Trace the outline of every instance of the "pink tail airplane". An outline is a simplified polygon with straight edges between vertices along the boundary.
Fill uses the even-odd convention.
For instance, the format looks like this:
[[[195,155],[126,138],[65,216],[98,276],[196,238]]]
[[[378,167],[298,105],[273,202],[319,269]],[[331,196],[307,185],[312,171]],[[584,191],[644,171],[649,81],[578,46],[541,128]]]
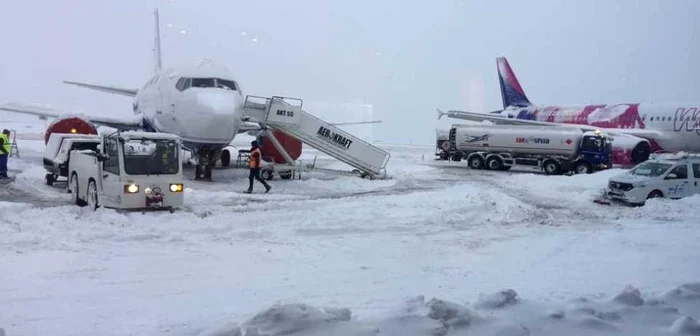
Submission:
[[[497,124],[550,126],[555,127],[576,127],[586,131],[599,129],[613,138],[613,165],[630,166],[647,160],[651,153],[658,151],[677,151],[700,152],[700,104],[675,104],[629,103],[574,106],[532,105],[505,57],[500,57],[496,59],[503,104],[503,109],[487,113],[481,113],[452,110],[445,112],[438,109],[438,119],[444,115],[453,118],[475,121],[489,121]]]

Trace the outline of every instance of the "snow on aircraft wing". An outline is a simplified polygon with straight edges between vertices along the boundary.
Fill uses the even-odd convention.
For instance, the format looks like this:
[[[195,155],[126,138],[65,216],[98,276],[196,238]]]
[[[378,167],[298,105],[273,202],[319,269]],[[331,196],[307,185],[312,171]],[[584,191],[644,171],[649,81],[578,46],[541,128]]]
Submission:
[[[644,129],[626,129],[604,128],[588,125],[560,123],[547,122],[531,120],[504,117],[499,115],[492,115],[481,113],[451,110],[444,112],[438,109],[438,120],[444,115],[453,118],[474,121],[489,121],[497,124],[508,125],[525,125],[538,126],[561,127],[572,127],[581,129],[585,131],[590,131],[599,130],[613,136],[634,136],[642,138],[656,140],[664,138],[663,134],[657,131]]]
[[[137,95],[138,90],[115,87],[109,86],[104,86],[92,84],[84,83],[69,81],[63,81],[63,83],[74,85],[87,88],[94,90],[110,93],[133,97]]]
[[[137,130],[142,129],[142,124],[140,119],[122,120],[104,117],[92,116],[88,116],[80,114],[65,112],[61,112],[51,109],[43,107],[11,103],[6,104],[0,104],[0,110],[8,111],[17,113],[33,115],[38,117],[47,118],[59,118],[67,116],[78,116],[94,124],[105,126],[121,130]]]

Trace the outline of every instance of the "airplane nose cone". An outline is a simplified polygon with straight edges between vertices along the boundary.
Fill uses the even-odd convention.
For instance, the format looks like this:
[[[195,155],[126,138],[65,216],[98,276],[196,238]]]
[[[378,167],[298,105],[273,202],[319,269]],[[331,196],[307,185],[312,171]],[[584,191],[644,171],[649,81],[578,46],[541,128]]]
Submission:
[[[224,92],[199,92],[197,95],[197,104],[204,110],[214,114],[234,116],[238,103],[238,96],[233,92]]]
[[[178,116],[177,120],[181,127],[184,140],[191,142],[214,144],[228,144],[236,134],[240,123],[237,115],[239,98],[235,91],[228,92],[223,90],[217,90],[213,92],[198,92],[193,104],[188,108],[183,108]]]

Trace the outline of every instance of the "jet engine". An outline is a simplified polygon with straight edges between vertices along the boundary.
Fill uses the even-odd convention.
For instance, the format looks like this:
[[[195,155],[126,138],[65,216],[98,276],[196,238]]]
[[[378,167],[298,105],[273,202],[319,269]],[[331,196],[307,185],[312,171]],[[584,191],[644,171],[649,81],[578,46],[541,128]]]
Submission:
[[[47,128],[45,132],[45,143],[48,143],[51,133],[65,133],[80,134],[97,135],[98,133],[96,127],[91,123],[79,117],[65,117],[61,118],[58,118],[50,124]]]
[[[612,146],[612,157],[613,165],[628,166],[633,166],[647,160],[652,152],[651,143],[645,139],[630,135],[617,135],[613,137]]]

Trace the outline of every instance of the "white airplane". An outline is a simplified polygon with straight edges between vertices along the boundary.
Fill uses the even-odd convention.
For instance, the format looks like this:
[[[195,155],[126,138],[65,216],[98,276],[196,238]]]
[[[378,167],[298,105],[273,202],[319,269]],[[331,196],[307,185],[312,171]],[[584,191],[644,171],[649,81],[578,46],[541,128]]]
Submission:
[[[95,116],[80,116],[94,125],[100,125],[123,130],[141,130],[176,134],[182,138],[184,147],[193,153],[196,163],[195,179],[211,180],[211,169],[220,158],[223,166],[229,166],[231,155],[227,148],[238,133],[252,133],[261,129],[260,125],[243,121],[243,105],[245,100],[240,86],[232,72],[224,66],[209,60],[204,60],[197,65],[188,67],[176,66],[164,69],[162,67],[158,9],[154,11],[155,25],[154,56],[155,63],[154,76],[140,89],[122,88],[67,81],[65,83],[100,91],[134,98],[133,109],[135,117],[125,120]],[[0,110],[34,115],[44,118],[58,118],[74,114],[28,105],[9,103],[0,106]],[[332,125],[343,125],[373,123],[380,121],[337,123]]]
[[[641,103],[607,104],[580,106],[564,106],[534,105],[530,103],[505,57],[500,57],[496,59],[503,104],[503,109],[487,113],[482,113],[453,110],[445,112],[438,110],[438,118],[443,116],[474,121],[489,121],[499,124],[524,125],[538,125],[580,128],[584,130],[600,130],[613,137],[613,164],[627,166],[646,161],[652,151],[681,151],[700,152],[700,104],[663,104]]]

